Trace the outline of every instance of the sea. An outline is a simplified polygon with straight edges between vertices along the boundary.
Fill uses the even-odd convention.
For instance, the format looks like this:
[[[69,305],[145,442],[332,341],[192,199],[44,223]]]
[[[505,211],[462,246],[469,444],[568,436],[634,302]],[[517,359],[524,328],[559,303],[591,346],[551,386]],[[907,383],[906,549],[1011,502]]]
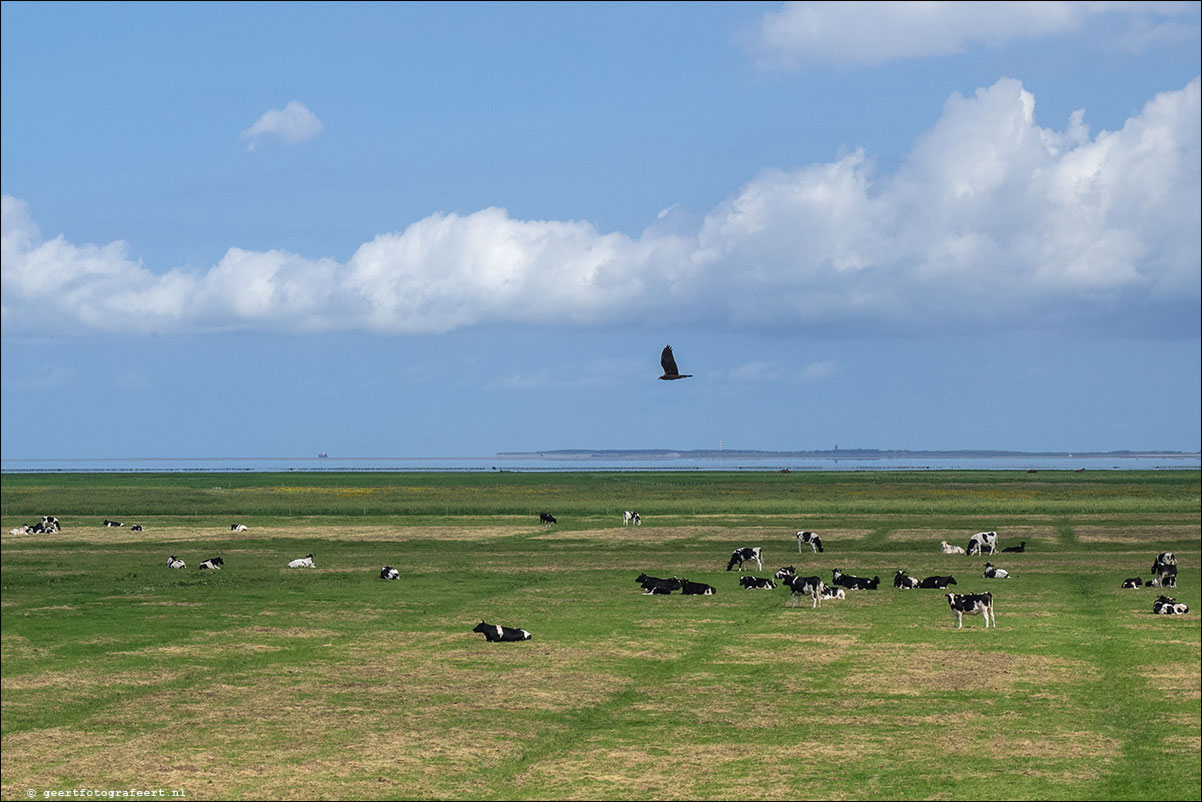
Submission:
[[[525,457],[232,457],[212,458],[0,459],[0,474],[72,473],[236,473],[473,472],[573,472],[732,471],[736,472],[903,471],[984,470],[994,471],[1085,470],[1200,470],[1202,462],[1198,454],[1123,455],[1037,455],[962,457],[892,457],[870,458],[763,456],[702,457],[690,456],[580,458],[531,456]]]

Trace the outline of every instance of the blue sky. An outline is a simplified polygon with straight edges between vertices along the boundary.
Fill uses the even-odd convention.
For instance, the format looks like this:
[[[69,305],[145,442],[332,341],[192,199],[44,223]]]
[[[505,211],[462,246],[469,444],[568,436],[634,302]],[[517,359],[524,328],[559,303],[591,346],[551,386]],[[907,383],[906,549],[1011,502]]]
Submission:
[[[0,28],[3,230],[0,365],[4,458],[278,456],[486,456],[498,451],[567,448],[898,448],[1080,450],[1199,448],[1201,399],[1199,3],[862,4],[71,4],[3,2]],[[658,351],[668,342],[692,380],[659,383]]]

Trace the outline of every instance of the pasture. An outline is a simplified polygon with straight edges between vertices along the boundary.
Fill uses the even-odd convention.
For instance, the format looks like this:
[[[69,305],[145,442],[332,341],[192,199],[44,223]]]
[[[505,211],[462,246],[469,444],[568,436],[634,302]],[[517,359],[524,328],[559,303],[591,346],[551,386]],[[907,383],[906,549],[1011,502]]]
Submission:
[[[1202,794],[1201,482],[1198,472],[1095,472],[441,474],[5,475],[2,488],[0,792],[4,799],[47,798],[54,791],[145,789],[193,799],[1199,799]],[[764,577],[786,564],[830,582],[832,568],[882,580],[877,591],[849,591],[847,600],[790,608],[787,590],[742,591],[724,565],[740,545],[764,548]],[[956,631],[942,591],[893,589],[899,567],[914,576],[953,574],[958,592],[994,592],[998,628],[970,615]],[[1124,577],[1147,577],[1156,553],[1176,552],[1180,586],[1165,592],[1191,607],[1185,617],[1151,615],[1157,589],[1120,590]],[[960,545],[980,530],[998,530],[1002,547],[1027,542],[1025,553],[975,557],[940,554],[941,539]],[[634,579],[641,572],[712,584],[716,596],[644,596]],[[482,620],[531,631],[528,643],[490,643],[470,630]],[[6,534],[45,515],[58,515],[64,531],[48,535]],[[802,528],[820,532],[827,551],[798,553],[794,534]],[[1008,581],[982,578],[986,560],[1010,570]],[[317,568],[289,570],[288,561],[311,553]],[[197,571],[201,560],[223,556],[223,571]],[[626,508],[642,513],[641,527],[621,525]],[[385,563],[400,569],[399,582],[377,578]],[[183,571],[164,567],[169,554],[187,561]],[[544,509],[558,517],[555,527],[538,524]]]

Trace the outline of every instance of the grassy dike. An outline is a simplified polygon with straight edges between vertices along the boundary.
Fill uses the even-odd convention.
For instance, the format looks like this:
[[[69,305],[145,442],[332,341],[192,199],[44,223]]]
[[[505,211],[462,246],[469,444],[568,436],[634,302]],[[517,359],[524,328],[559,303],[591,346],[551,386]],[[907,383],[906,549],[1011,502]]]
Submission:
[[[2,798],[74,789],[161,789],[191,798],[518,799],[559,798],[742,798],[1199,799],[1200,794],[1202,504],[1199,472],[1040,472],[891,473],[273,474],[5,475],[0,492],[2,531],[53,513],[65,526],[59,535],[1,536]],[[882,589],[811,609],[790,607],[783,591],[745,592],[724,568],[732,548],[763,546],[768,571],[787,564],[829,580],[831,568],[882,578]],[[888,588],[898,567],[914,575],[954,574],[961,592],[994,591],[999,627],[986,632],[979,617],[957,632],[940,592]],[[1146,575],[1155,553],[1176,551],[1182,579],[1174,595],[1192,608],[1180,618],[1152,616],[1153,590],[1120,591],[1122,578]],[[942,538],[962,545],[980,529],[998,529],[1004,546],[1027,541],[1027,553],[997,555],[1014,579],[988,582],[981,559],[939,553]],[[633,580],[640,571],[706,582],[719,588],[714,597],[644,597]],[[529,643],[489,644],[469,631],[481,619],[531,630]],[[821,532],[827,552],[798,554],[793,534],[801,527]],[[143,534],[100,527],[105,517],[144,525]],[[313,552],[317,570],[288,570],[286,561]],[[221,554],[227,565],[220,573],[198,572],[199,561]],[[622,527],[624,508],[642,512],[643,527]],[[400,568],[400,582],[377,579],[384,563]],[[171,553],[188,561],[183,572],[163,567]],[[558,527],[539,526],[540,510],[557,515]]]

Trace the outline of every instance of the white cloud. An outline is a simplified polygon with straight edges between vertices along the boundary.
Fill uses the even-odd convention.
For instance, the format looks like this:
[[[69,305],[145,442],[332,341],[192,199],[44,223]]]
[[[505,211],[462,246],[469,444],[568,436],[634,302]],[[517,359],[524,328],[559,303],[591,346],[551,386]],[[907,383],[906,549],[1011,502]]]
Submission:
[[[296,101],[291,101],[282,109],[272,109],[266,112],[253,124],[240,133],[240,139],[247,141],[247,151],[254,151],[261,142],[273,140],[288,144],[296,144],[316,137],[323,129],[321,121],[304,105]]]
[[[1120,49],[1145,49],[1160,42],[1198,37],[1197,23],[1176,21],[1174,17],[1196,15],[1196,3],[980,2],[901,2],[791,2],[763,17],[751,38],[754,56],[766,66],[794,67],[804,63],[879,65],[894,60],[956,54],[974,45],[996,46],[1009,41],[1040,38],[1049,35],[1077,33],[1100,45]],[[1107,21],[1119,20],[1119,30],[1100,29]]]
[[[153,272],[129,256],[126,244],[74,245],[61,236],[44,240],[22,200],[3,199],[2,313],[5,330],[43,324],[49,311],[57,329],[163,332],[232,330],[438,332],[484,324],[597,325],[644,322],[850,331],[1070,327],[1081,322],[1139,332],[1196,337],[1199,317],[1200,207],[1200,80],[1153,98],[1119,130],[1090,134],[1083,112],[1074,113],[1061,131],[1036,124],[1034,97],[1016,80],[1003,79],[967,98],[954,94],[896,172],[877,176],[872,158],[861,150],[794,170],[766,169],[707,214],[693,230],[668,234],[653,223],[640,238],[598,232],[589,222],[518,220],[497,207],[466,214],[435,214],[363,244],[346,263],[277,251],[230,250],[210,269]],[[547,377],[516,377],[518,383],[545,381]]]

